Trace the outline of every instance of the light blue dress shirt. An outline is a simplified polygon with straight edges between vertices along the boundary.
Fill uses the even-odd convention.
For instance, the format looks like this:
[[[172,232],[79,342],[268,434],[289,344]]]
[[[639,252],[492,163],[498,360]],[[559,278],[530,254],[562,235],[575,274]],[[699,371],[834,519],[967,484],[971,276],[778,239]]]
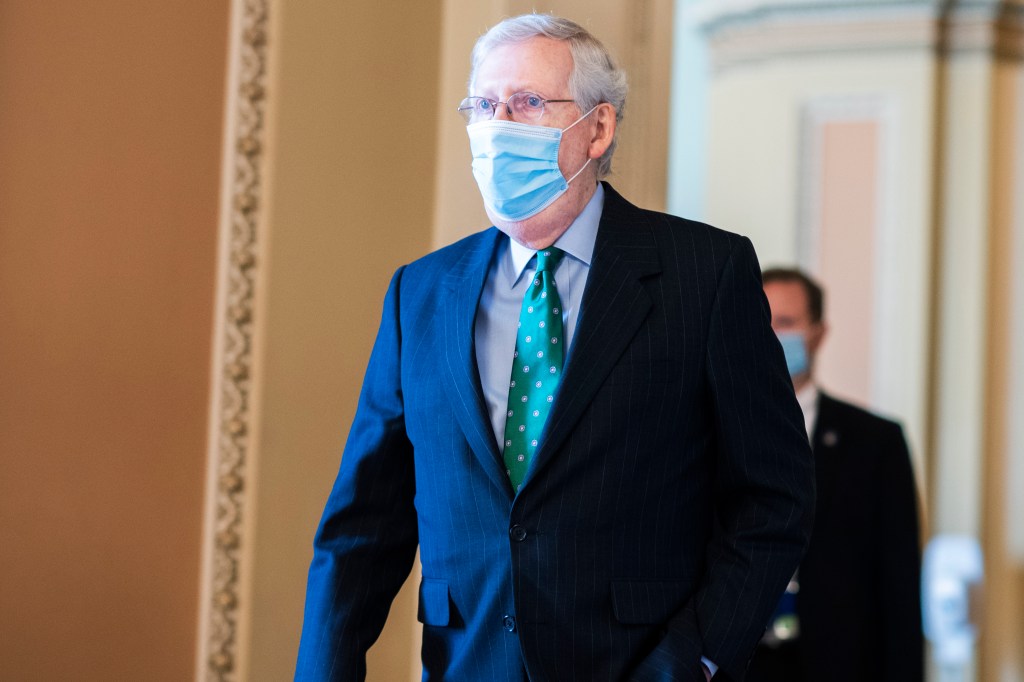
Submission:
[[[518,323],[524,295],[536,269],[536,252],[505,236],[495,251],[478,305],[475,326],[475,349],[479,373],[492,427],[499,451],[503,448],[507,406]],[[583,294],[589,272],[604,200],[604,188],[598,183],[595,193],[582,211],[554,245],[566,253],[553,274],[562,305],[563,327],[567,352],[563,366],[568,365]]]

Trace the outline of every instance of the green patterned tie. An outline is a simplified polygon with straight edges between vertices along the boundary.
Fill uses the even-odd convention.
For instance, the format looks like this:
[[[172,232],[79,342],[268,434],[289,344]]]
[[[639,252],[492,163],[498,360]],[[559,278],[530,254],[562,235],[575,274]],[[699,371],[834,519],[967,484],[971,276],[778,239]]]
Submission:
[[[554,272],[565,252],[553,247],[536,252],[537,268],[534,278],[525,295],[521,311],[510,384],[503,456],[507,472],[514,489],[518,492],[539,443],[539,439],[552,405],[554,393],[562,373],[564,344],[561,302],[554,282]]]

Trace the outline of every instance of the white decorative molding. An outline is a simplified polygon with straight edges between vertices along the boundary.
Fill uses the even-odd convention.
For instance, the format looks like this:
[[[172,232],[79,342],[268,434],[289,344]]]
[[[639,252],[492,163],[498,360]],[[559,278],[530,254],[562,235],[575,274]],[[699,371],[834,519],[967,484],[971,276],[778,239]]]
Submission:
[[[713,71],[719,72],[743,64],[781,57],[794,57],[824,54],[932,50],[938,47],[944,54],[983,53],[1013,59],[1024,59],[1024,7],[997,0],[961,0],[950,3],[933,0],[739,0],[702,0],[686,6],[687,21],[701,28],[708,41]]]
[[[898,354],[899,344],[892,343],[892,335],[900,332],[901,324],[896,306],[902,298],[900,275],[901,267],[895,189],[899,175],[898,130],[898,105],[891,94],[815,97],[805,103],[801,111],[800,174],[798,184],[798,215],[795,250],[799,266],[811,273],[820,272],[820,248],[822,223],[823,137],[826,125],[837,122],[872,122],[878,126],[879,142],[875,176],[876,211],[873,226],[875,244],[873,270],[865,276],[874,286],[871,387],[871,403],[876,406],[885,404],[885,396],[892,394],[888,382],[901,380],[901,358]]]
[[[746,21],[777,15],[851,11],[862,13],[884,11],[916,11],[923,9],[936,14],[948,0],[697,0],[690,3],[689,12],[701,22],[709,25],[727,22]]]
[[[903,2],[825,1],[796,1],[704,0],[694,5],[690,19],[703,30],[708,42],[713,71],[721,72],[740,65],[778,58],[813,56],[823,54],[861,53],[932,50],[937,42],[941,3],[932,1]]]
[[[253,315],[255,307],[256,255],[263,180],[261,172],[266,97],[268,0],[232,0],[222,171],[217,297],[215,308],[205,514],[204,519],[196,677],[200,681],[230,682],[237,679],[238,663],[241,554],[245,542],[243,521],[249,494],[248,464],[252,415]]]
[[[896,160],[893,145],[897,118],[895,114],[896,106],[890,95],[871,95],[828,96],[812,98],[805,102],[801,110],[800,163],[800,178],[797,184],[799,213],[796,234],[796,250],[798,264],[811,271],[816,271],[819,265],[818,257],[821,223],[823,132],[828,124],[838,122],[869,121],[878,124],[881,135],[877,194],[880,206],[877,224],[885,223],[891,216],[891,209],[883,204],[891,204],[889,185],[893,164]]]

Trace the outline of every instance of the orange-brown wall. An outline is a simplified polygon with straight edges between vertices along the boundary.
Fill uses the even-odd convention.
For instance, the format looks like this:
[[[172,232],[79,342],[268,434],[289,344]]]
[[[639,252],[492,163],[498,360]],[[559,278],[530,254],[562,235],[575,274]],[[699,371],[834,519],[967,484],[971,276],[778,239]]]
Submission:
[[[208,392],[228,3],[204,0],[56,2],[5,0],[0,5],[0,678],[12,680],[186,680],[193,675]]]

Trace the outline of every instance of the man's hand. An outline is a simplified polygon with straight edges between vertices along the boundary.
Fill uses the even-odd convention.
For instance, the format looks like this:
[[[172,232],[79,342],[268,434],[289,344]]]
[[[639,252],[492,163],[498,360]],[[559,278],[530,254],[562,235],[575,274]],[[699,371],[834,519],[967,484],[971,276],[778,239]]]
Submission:
[[[705,675],[706,679],[707,682],[710,682],[712,678],[712,674],[706,665],[702,662],[702,669]]]

